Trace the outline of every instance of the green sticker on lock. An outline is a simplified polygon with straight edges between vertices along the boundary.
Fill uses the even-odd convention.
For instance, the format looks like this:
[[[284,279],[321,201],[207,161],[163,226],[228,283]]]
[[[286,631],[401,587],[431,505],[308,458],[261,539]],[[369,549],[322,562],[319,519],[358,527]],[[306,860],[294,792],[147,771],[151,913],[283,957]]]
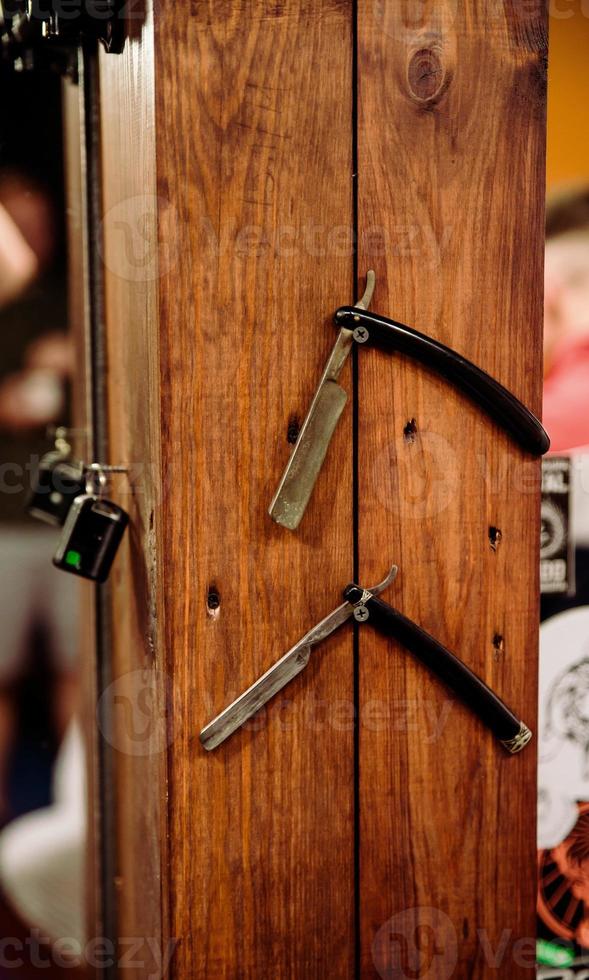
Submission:
[[[66,564],[75,568],[79,570],[81,566],[82,557],[80,553],[74,550],[70,550],[66,553],[65,560]]]

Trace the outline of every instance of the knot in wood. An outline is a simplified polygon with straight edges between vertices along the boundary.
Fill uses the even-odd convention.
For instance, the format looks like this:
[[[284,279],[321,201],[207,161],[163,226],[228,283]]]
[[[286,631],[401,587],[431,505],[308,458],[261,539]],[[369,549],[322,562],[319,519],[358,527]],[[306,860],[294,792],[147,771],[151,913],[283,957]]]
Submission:
[[[446,71],[441,59],[441,49],[437,46],[423,47],[413,53],[409,62],[407,74],[407,80],[410,93],[413,98],[423,104],[431,105],[439,99],[445,87],[446,77]]]

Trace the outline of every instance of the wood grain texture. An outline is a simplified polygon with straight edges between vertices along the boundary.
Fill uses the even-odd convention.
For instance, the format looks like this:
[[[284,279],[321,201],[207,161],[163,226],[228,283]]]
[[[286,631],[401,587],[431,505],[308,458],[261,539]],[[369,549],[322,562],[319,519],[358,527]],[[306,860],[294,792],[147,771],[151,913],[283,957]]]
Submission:
[[[168,475],[161,525],[168,670],[171,678],[173,739],[169,754],[171,934],[179,940],[173,975],[179,978],[346,978],[354,974],[353,806],[353,663],[351,631],[343,631],[324,644],[305,672],[248,727],[210,755],[197,740],[201,727],[340,601],[340,590],[352,572],[352,465],[350,408],[340,425],[309,513],[296,536],[274,525],[266,511],[290,450],[286,432],[293,417],[301,421],[335,336],[329,314],[353,291],[349,230],[352,223],[351,4],[337,0],[322,2],[240,0],[236,3],[192,2],[180,17],[176,5],[161,5],[155,23],[158,192],[160,196],[160,245],[177,253],[160,280],[163,472]],[[209,593],[219,596],[218,609],[207,607]]]
[[[162,486],[160,443],[160,400],[158,290],[159,257],[157,244],[158,208],[155,161],[154,60],[152,12],[149,4],[141,20],[134,20],[122,56],[100,55],[100,72],[103,219],[101,231],[104,268],[110,463],[129,466],[129,474],[112,476],[110,496],[128,510],[132,519],[109,581],[112,625],[112,683],[105,693],[108,709],[101,714],[113,720],[104,735],[114,755],[117,840],[118,954],[129,977],[156,975],[174,947],[168,945],[166,762],[167,740],[165,650],[162,637],[164,616],[157,545],[163,553],[167,534],[160,521]],[[138,944],[132,953],[129,944],[134,938]]]
[[[400,649],[361,627],[356,693],[351,630],[345,628],[320,647],[306,671],[252,724],[211,755],[197,741],[200,728],[339,601],[341,586],[353,576],[352,406],[340,422],[307,514],[296,535],[274,526],[265,512],[289,452],[288,431],[304,414],[333,340],[332,310],[352,299],[352,134],[354,5],[349,0],[194,2],[159,6],[153,32],[149,12],[121,58],[101,57],[106,286],[112,462],[148,463],[130,498],[121,480],[115,494],[131,509],[135,525],[114,572],[115,668],[121,679],[140,670],[138,685],[116,689],[129,703],[148,685],[167,754],[167,784],[162,751],[134,754],[119,718],[120,933],[178,942],[171,975],[178,978],[335,978],[355,976],[354,900],[359,899],[361,977],[419,975],[430,967],[431,980],[531,976],[534,928],[535,750],[512,759]],[[539,5],[450,0],[419,5],[358,1],[358,271],[378,270],[374,309],[413,324],[466,354],[538,411],[540,379],[545,24]],[[403,358],[359,350],[358,523],[361,582],[378,581],[394,558],[401,575],[387,598],[461,656],[535,727],[537,659],[538,467],[448,385]],[[354,776],[359,780],[359,881],[354,881]],[[354,773],[354,693],[359,699],[359,770]],[[491,525],[503,533],[495,551],[488,540]],[[407,909],[428,909],[417,922]]]
[[[359,156],[359,268],[378,271],[373,308],[432,334],[484,367],[536,411],[540,407],[544,161],[544,86],[545,22],[541,4],[491,4],[483,0],[414,4],[358,2]],[[363,628],[360,634],[360,852],[361,976],[424,976],[434,979],[507,977],[512,980],[533,975],[535,803],[535,748],[509,758],[492,737],[400,648]],[[469,663],[534,729],[536,716],[538,555],[538,463],[525,457],[498,429],[444,382],[402,357],[362,350],[359,355],[359,550],[362,582],[376,579],[391,560],[399,561],[400,576],[387,598]],[[489,526],[501,528],[502,540],[496,552],[489,546]]]
[[[75,354],[75,371],[72,387],[72,427],[76,430],[72,438],[73,457],[77,459],[86,459],[93,455],[92,432],[91,366],[89,354],[90,321],[89,298],[87,191],[83,86],[64,79],[62,91],[64,170],[65,178],[67,243],[68,247],[68,327]],[[76,584],[80,605],[80,678],[81,696],[80,721],[84,745],[86,773],[87,838],[85,854],[86,897],[85,920],[88,936],[102,935],[99,840],[101,808],[97,737],[95,722],[96,688],[96,631],[94,589],[91,584],[80,581]]]

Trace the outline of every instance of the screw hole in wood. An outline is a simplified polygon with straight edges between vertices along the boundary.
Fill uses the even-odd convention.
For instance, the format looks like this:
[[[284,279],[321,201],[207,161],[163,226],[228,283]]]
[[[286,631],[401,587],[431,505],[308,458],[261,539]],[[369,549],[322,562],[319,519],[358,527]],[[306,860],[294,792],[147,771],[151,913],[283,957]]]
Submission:
[[[300,423],[296,417],[292,417],[289,421],[287,431],[287,442],[294,445],[297,441],[300,429]]]
[[[207,614],[213,618],[217,618],[220,613],[220,606],[221,602],[218,590],[215,586],[211,586],[208,591],[207,598]]]
[[[499,545],[503,537],[501,529],[494,526],[489,527],[488,535],[491,548],[493,551],[497,551]]]
[[[496,632],[493,637],[492,643],[494,650],[495,659],[498,660],[500,656],[504,654],[505,650],[505,643],[504,638],[502,634]]]
[[[405,425],[403,430],[403,434],[405,442],[410,444],[414,442],[417,434],[417,424],[415,419],[411,418]]]

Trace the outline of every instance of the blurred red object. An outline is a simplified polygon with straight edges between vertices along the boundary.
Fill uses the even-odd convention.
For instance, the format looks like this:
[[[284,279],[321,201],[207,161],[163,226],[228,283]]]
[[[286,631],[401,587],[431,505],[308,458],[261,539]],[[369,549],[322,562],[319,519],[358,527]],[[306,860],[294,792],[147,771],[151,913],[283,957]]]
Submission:
[[[561,193],[548,203],[545,266],[544,362],[545,368],[543,422],[551,438],[551,451],[556,453],[589,447],[589,186]]]

